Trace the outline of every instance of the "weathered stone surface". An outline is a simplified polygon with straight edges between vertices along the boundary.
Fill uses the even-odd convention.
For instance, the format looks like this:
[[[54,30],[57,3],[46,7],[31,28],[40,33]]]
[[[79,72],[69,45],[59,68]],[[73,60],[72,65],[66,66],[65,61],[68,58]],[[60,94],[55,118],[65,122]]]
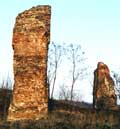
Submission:
[[[110,72],[108,66],[102,62],[98,62],[97,68],[94,72],[94,80],[93,95],[93,104],[94,108],[103,109],[116,109],[117,105],[116,107],[117,103],[116,105],[117,98],[115,94],[114,86],[114,82],[111,76],[110,77]]]
[[[14,59],[14,81],[15,81],[13,94],[13,98],[11,104],[9,108],[8,120],[32,119],[38,119],[42,117],[46,117],[48,110],[48,89],[46,80],[47,62],[47,58],[48,46],[50,39],[50,22],[51,10],[50,6],[37,6],[25,11],[17,16],[16,21],[16,22],[13,33],[13,39]]]

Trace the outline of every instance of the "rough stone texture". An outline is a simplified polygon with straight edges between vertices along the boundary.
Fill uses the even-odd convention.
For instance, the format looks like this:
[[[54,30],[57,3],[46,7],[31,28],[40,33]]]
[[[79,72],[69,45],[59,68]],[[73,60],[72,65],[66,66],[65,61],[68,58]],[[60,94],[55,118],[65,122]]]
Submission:
[[[103,109],[115,109],[117,108],[116,104],[117,98],[115,94],[114,86],[114,82],[111,76],[110,77],[110,72],[108,66],[102,62],[98,62],[97,68],[94,72],[94,80],[93,95],[93,106],[94,108]]]
[[[50,24],[51,10],[50,6],[37,6],[25,11],[17,16],[16,21],[16,22],[13,33],[13,39],[14,59],[14,81],[15,81],[13,93],[13,98],[11,104],[9,108],[8,120],[32,119],[38,119],[42,117],[46,117],[48,112],[48,88],[46,80],[47,64],[48,45],[50,40]]]

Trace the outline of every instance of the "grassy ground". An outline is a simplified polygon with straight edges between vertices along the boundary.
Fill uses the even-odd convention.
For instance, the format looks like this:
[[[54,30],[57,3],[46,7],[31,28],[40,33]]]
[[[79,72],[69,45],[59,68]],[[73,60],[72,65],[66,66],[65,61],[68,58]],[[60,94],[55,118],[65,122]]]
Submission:
[[[120,125],[119,124],[115,125],[107,124],[109,123],[100,124],[98,123],[94,124],[88,123],[86,120],[86,123],[81,123],[80,119],[78,119],[75,115],[68,113],[63,112],[59,112],[55,111],[57,112],[53,112],[50,114],[49,115],[48,119],[38,120],[35,121],[35,120],[18,121],[12,122],[6,122],[4,121],[0,123],[0,129],[120,129]]]
[[[21,121],[7,122],[6,120],[7,112],[9,105],[10,100],[12,92],[11,90],[1,89],[0,92],[0,96],[3,96],[0,98],[1,106],[0,104],[1,111],[1,118],[2,118],[0,122],[0,129],[120,129],[120,110],[118,111],[96,110],[92,109],[92,105],[84,103],[78,102],[73,102],[61,100],[50,100],[49,102],[50,111],[47,119],[37,120],[27,120]],[[7,104],[6,106],[4,105]]]

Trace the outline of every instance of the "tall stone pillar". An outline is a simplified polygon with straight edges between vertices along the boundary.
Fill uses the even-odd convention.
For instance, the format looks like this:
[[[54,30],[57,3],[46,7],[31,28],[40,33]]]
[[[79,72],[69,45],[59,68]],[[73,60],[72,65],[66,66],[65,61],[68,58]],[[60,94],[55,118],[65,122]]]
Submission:
[[[11,102],[8,113],[8,120],[12,120],[31,119],[38,119],[47,115],[48,111],[48,89],[46,80],[47,74],[46,76],[47,70],[47,63],[48,45],[50,41],[50,24],[51,10],[50,6],[37,6],[25,11],[17,16],[15,25],[13,33],[13,43],[12,43],[14,51],[14,86],[12,102]]]

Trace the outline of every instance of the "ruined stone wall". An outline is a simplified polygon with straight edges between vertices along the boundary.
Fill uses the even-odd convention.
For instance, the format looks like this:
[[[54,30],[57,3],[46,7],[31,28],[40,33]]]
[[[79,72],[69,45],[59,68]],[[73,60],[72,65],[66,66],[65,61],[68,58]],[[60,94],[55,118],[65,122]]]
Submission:
[[[111,76],[110,77],[110,72],[108,66],[102,62],[98,62],[97,68],[94,72],[94,80],[93,95],[93,105],[95,108],[102,109],[117,109],[117,98],[115,94],[114,86],[114,82]]]
[[[47,60],[48,46],[50,39],[50,21],[51,11],[50,6],[37,6],[25,11],[17,16],[15,25],[13,33],[13,43],[12,43],[14,51],[14,79],[15,83],[14,84],[13,97],[9,110],[8,120],[33,119],[38,119],[42,117],[45,117],[48,111],[48,89],[46,80],[47,64]]]

